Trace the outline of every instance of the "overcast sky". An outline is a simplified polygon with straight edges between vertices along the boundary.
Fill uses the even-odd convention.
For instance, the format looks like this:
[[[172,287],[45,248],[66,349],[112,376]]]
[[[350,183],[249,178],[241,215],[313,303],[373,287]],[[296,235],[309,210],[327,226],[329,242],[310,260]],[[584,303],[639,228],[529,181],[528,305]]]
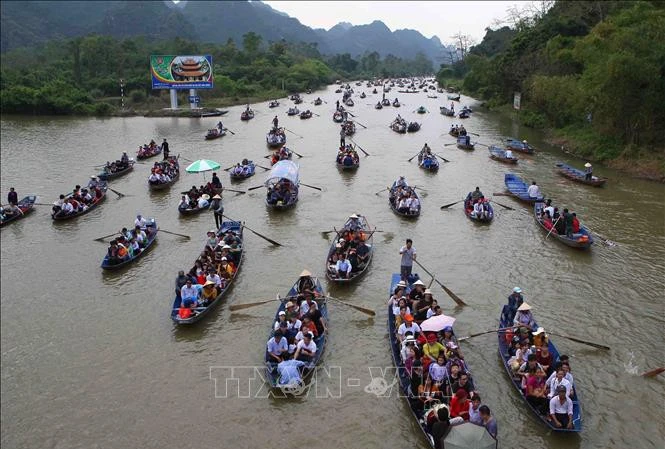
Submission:
[[[329,29],[339,22],[348,22],[354,25],[368,24],[375,20],[381,20],[392,30],[407,28],[417,30],[428,38],[436,34],[445,45],[452,42],[451,36],[459,31],[472,36],[479,44],[485,33],[485,28],[492,26],[493,20],[506,18],[506,10],[514,5],[523,5],[531,2],[509,1],[265,1],[266,4],[295,18],[305,25],[315,28]]]

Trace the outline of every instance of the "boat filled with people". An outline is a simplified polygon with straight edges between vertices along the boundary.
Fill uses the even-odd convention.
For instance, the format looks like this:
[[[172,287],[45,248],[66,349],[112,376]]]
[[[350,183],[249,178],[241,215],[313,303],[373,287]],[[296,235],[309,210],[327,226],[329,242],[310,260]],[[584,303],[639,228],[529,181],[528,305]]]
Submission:
[[[252,176],[255,174],[255,166],[254,162],[245,158],[241,163],[237,163],[229,172],[230,178],[233,181],[238,181],[243,180]]]
[[[126,174],[132,170],[135,163],[134,159],[128,157],[127,153],[123,152],[121,158],[113,162],[107,161],[101,172],[97,175],[100,180],[105,180],[114,179],[122,176]]]
[[[491,144],[488,148],[490,158],[497,161],[509,164],[518,164],[518,158],[514,156],[511,150],[507,150]]]
[[[311,110],[308,109],[300,113],[300,119],[309,119],[311,118],[313,114],[311,111]]]
[[[539,226],[551,237],[567,246],[580,249],[588,249],[594,242],[593,237],[588,229],[580,223],[576,213],[569,211],[566,207],[561,212],[559,208],[552,205],[549,199],[545,202],[537,200],[534,204],[534,218]]]
[[[222,137],[226,135],[226,130],[223,126],[222,122],[220,120],[215,127],[208,130],[205,136],[204,135],[205,140],[213,140]]]
[[[585,164],[586,171],[580,170],[562,162],[557,162],[556,165],[558,173],[563,176],[576,182],[597,187],[601,187],[606,183],[607,179],[593,175],[591,169],[592,167],[590,163]]]
[[[176,294],[172,307],[170,315],[174,323],[181,325],[186,325],[198,322],[220,304],[222,298],[229,290],[236,278],[243,260],[243,226],[241,222],[235,221],[223,221],[218,231],[211,230],[207,234],[207,239],[202,252],[188,272],[181,271],[176,282]]]
[[[419,131],[421,128],[421,124],[417,122],[413,121],[408,123],[406,131],[410,133]]]
[[[330,281],[338,283],[349,283],[360,278],[367,270],[372,260],[374,250],[373,239],[374,230],[372,230],[365,216],[358,214],[351,214],[341,229],[334,231],[336,235],[330,247],[326,261],[326,276]]]
[[[282,160],[291,160],[293,157],[293,151],[288,148],[288,147],[284,146],[278,150],[275,150],[269,159],[272,167],[278,162]]]
[[[274,108],[279,106],[279,101],[275,100],[271,101],[270,101],[268,106],[270,107],[268,108]]]
[[[266,367],[266,380],[271,388],[279,389],[283,394],[297,395],[305,391],[307,381],[320,361],[325,351],[328,331],[327,324],[328,317],[327,298],[319,280],[307,270],[303,270],[298,279],[284,297],[276,297],[280,302],[271,325],[264,358]]]
[[[359,164],[360,160],[359,156],[354,146],[348,143],[345,147],[340,147],[336,159],[336,163],[338,168],[342,170],[355,170],[359,168]]]
[[[178,180],[180,172],[179,161],[178,163],[179,155],[177,156],[170,156],[165,160],[159,162],[155,162],[151,170],[151,174],[148,179],[148,186],[151,191],[167,189]]]
[[[137,160],[141,160],[153,157],[161,153],[162,151],[162,147],[157,145],[152,139],[149,144],[145,144],[139,147],[137,151]]]
[[[506,142],[505,148],[513,151],[517,151],[526,154],[535,154],[535,148],[529,144],[526,139],[521,141],[512,138],[508,138]]]
[[[320,97],[316,97],[318,98],[314,100],[313,104],[316,106],[322,105],[323,101]]]
[[[51,215],[53,220],[66,220],[74,218],[89,212],[98,206],[106,197],[108,187],[106,181],[100,181],[97,176],[92,175],[87,187],[83,187],[76,185],[72,192],[66,195],[61,194],[56,202],[54,202]]]
[[[464,127],[463,125],[452,125],[451,123],[451,127],[449,131],[449,134],[454,137],[466,136],[468,133]]]
[[[508,377],[527,407],[545,425],[553,432],[580,432],[582,428],[581,409],[576,382],[571,373],[570,358],[560,353],[543,328],[539,327],[532,312],[532,307],[524,300],[519,287],[515,287],[512,295],[508,297],[508,303],[503,306],[499,321],[498,336],[499,353]]]
[[[156,239],[159,230],[155,218],[146,219],[139,214],[136,219],[132,229],[123,228],[117,237],[110,241],[106,254],[101,264],[101,268],[105,270],[116,270],[126,266],[132,263],[144,255],[152,246]]]
[[[247,106],[246,110],[242,111],[240,119],[243,121],[248,121],[254,118],[255,114],[254,111]]]
[[[445,106],[440,106],[440,113],[445,116],[455,117],[455,113],[454,108],[450,108],[450,109]]]
[[[276,148],[280,147],[286,143],[286,136],[284,128],[273,127],[268,133],[266,137],[266,143],[269,148]]]
[[[410,187],[405,180],[404,176],[400,176],[392,185],[389,190],[389,204],[394,213],[405,218],[415,218],[419,217],[421,210],[421,203],[415,187]]]
[[[265,202],[268,207],[280,210],[289,208],[295,206],[298,200],[299,186],[299,167],[295,162],[288,160],[282,160],[273,165],[267,179],[264,184],[267,189]]]
[[[494,216],[494,211],[489,199],[485,198],[477,186],[475,191],[469,192],[464,202],[464,212],[467,217],[473,221],[484,223],[491,223]]]
[[[35,195],[28,195],[15,204],[8,204],[0,207],[0,227],[22,218],[34,209],[34,204],[37,198]]]
[[[178,212],[182,215],[194,215],[207,210],[211,207],[211,202],[210,201],[211,197],[208,193],[204,193],[199,195],[189,197],[189,194],[183,195],[178,205]],[[218,196],[219,200],[222,198]]]
[[[393,273],[391,280],[387,310],[388,339],[400,389],[400,396],[405,399],[413,416],[431,447],[436,449],[451,447],[497,448],[497,425],[489,409],[483,402],[453,329],[455,318],[444,315],[431,292],[419,278],[417,274],[412,274],[403,280],[400,273]]]
[[[391,129],[395,132],[402,134],[407,132],[407,124],[406,120],[401,117],[399,114],[398,117],[389,125]]]
[[[440,165],[436,155],[433,154],[430,147],[426,143],[418,155],[418,163],[419,167],[427,171],[435,172],[439,170]]]
[[[334,121],[332,122],[340,123],[344,121],[344,115],[342,111],[338,110],[336,110],[333,114],[332,120]]]
[[[287,114],[289,116],[294,116],[299,115],[301,111],[299,110],[297,106],[296,107],[292,107],[288,109]]]

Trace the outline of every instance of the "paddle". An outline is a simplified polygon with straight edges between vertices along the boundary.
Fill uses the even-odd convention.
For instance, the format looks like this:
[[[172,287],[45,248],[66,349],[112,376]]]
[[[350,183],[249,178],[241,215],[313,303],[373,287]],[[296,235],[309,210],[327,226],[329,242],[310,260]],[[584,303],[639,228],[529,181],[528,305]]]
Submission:
[[[665,367],[661,367],[646,372],[641,374],[642,377],[655,377],[655,376],[664,372],[665,372]]]
[[[436,156],[443,160],[443,161],[448,163],[452,161],[450,161],[440,155],[435,153]]]
[[[301,136],[298,134],[286,128],[284,128],[285,130],[290,132],[295,135],[301,138],[303,138],[305,137]]]
[[[44,206],[54,206],[54,204],[40,203],[36,202],[32,204],[35,204],[33,205]]]
[[[272,169],[256,164],[256,166],[265,170],[269,171]]]
[[[546,236],[544,240],[545,242],[549,236],[555,228],[556,225],[561,218],[561,216],[560,215],[554,223],[553,223],[552,227]]]
[[[366,156],[370,156],[371,155],[367,152],[358,144],[352,139],[350,138],[349,140],[361,150]]]
[[[495,200],[492,200],[494,203],[505,208],[509,210],[514,210],[514,208],[504,205],[500,203]]]
[[[258,302],[241,304],[236,304],[229,306],[229,310],[233,311],[240,310],[272,302],[273,302],[278,298],[274,298],[272,299]]]
[[[225,171],[227,171],[235,167],[235,165],[233,165],[227,168],[222,169]]]
[[[312,112],[312,114],[317,116],[320,117],[320,115],[316,113]]]
[[[611,348],[610,347],[591,342],[577,338],[548,332],[548,334],[568,339],[579,343],[584,344],[600,349],[608,350],[608,352]]]
[[[188,240],[192,238],[191,237],[187,235],[177,233],[162,229],[163,228],[158,228],[158,231],[164,232],[165,233],[174,235],[182,237],[188,239]]]
[[[479,336],[484,335],[491,333],[505,331],[513,328],[511,327],[507,328],[503,328],[495,329],[478,333],[472,334],[468,336],[457,338],[458,341],[462,341]]]
[[[264,187],[264,185],[258,185],[260,186],[256,186],[248,188],[247,190],[250,191],[258,189]]]
[[[437,279],[434,280],[442,287],[442,288],[458,305],[462,306],[466,306],[467,304],[453,292],[444,285]],[[418,265],[428,274],[432,277],[435,278],[435,276],[431,273],[419,262],[414,258],[414,262]]]
[[[375,195],[379,195],[381,193],[385,190],[390,190],[389,186],[388,188],[387,186],[386,188],[379,191],[375,193]]]
[[[291,150],[291,152],[292,152],[298,156],[300,158],[304,157],[303,156],[295,151],[296,150]]]
[[[336,298],[329,296],[327,296],[327,298],[339,303],[355,309],[366,314],[371,316],[375,316],[376,314],[373,310],[359,306],[346,302],[340,300]]]
[[[367,127],[361,123],[356,120],[355,122],[361,126],[365,129],[367,129]]]
[[[231,189],[229,188],[224,188],[221,190],[226,190],[237,193],[241,194],[245,194],[246,192],[244,191]]]
[[[314,189],[321,191],[322,191],[322,188],[310,185],[300,182],[300,186],[301,185]]]
[[[410,162],[417,156],[422,152],[420,150],[419,152],[414,155],[414,156],[407,160],[409,162]]]
[[[100,242],[108,238],[117,234],[118,234],[118,232],[114,232],[114,233],[101,237],[92,240],[96,241],[100,241]]]
[[[449,204],[448,204],[441,206],[440,209],[444,209],[463,201],[465,200],[460,200]]]
[[[272,244],[276,246],[284,246],[279,243],[255,231],[243,223],[243,227],[247,228],[249,230],[256,235],[264,239]],[[222,214],[223,217],[227,219],[233,221],[237,221],[227,216]]]
[[[467,130],[467,133],[472,135],[477,136],[479,137],[480,135],[476,133],[468,132]]]
[[[456,143],[452,143],[444,144],[443,146],[445,147],[455,145],[458,143],[454,142]]]
[[[489,148],[489,145],[483,143],[477,142],[474,143],[477,145],[479,145],[484,146]]]
[[[509,197],[513,195],[510,194],[498,192],[496,192],[492,194],[495,196],[505,196]]]
[[[108,190],[110,190],[121,198],[121,197],[125,197],[127,195],[120,193],[122,192],[119,192],[109,187],[108,188],[107,186]]]
[[[225,131],[229,131],[231,134],[235,135],[235,133],[229,129],[228,128],[224,128]]]

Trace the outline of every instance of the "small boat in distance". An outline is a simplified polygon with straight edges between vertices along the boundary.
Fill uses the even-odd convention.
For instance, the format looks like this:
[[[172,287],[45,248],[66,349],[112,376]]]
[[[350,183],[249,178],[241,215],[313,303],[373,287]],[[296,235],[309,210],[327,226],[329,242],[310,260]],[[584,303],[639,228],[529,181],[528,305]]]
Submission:
[[[0,227],[5,225],[11,222],[21,219],[30,212],[34,209],[34,204],[37,198],[35,195],[29,195],[18,201],[17,205],[18,211],[11,207],[7,205],[2,207],[4,211],[0,215]]]
[[[605,178],[595,176],[591,176],[591,179],[586,179],[586,173],[583,171],[561,162],[557,162],[556,167],[558,168],[557,172],[561,175],[576,182],[597,187],[601,187],[606,183],[607,179]]]

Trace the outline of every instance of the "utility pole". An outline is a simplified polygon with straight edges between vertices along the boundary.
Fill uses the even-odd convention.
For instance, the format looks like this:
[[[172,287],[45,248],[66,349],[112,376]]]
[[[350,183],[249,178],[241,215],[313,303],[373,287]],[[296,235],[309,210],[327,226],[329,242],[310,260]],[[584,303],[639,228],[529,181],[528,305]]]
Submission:
[[[124,80],[122,79],[120,79],[120,84],[121,102],[121,109],[125,110],[124,109]]]

